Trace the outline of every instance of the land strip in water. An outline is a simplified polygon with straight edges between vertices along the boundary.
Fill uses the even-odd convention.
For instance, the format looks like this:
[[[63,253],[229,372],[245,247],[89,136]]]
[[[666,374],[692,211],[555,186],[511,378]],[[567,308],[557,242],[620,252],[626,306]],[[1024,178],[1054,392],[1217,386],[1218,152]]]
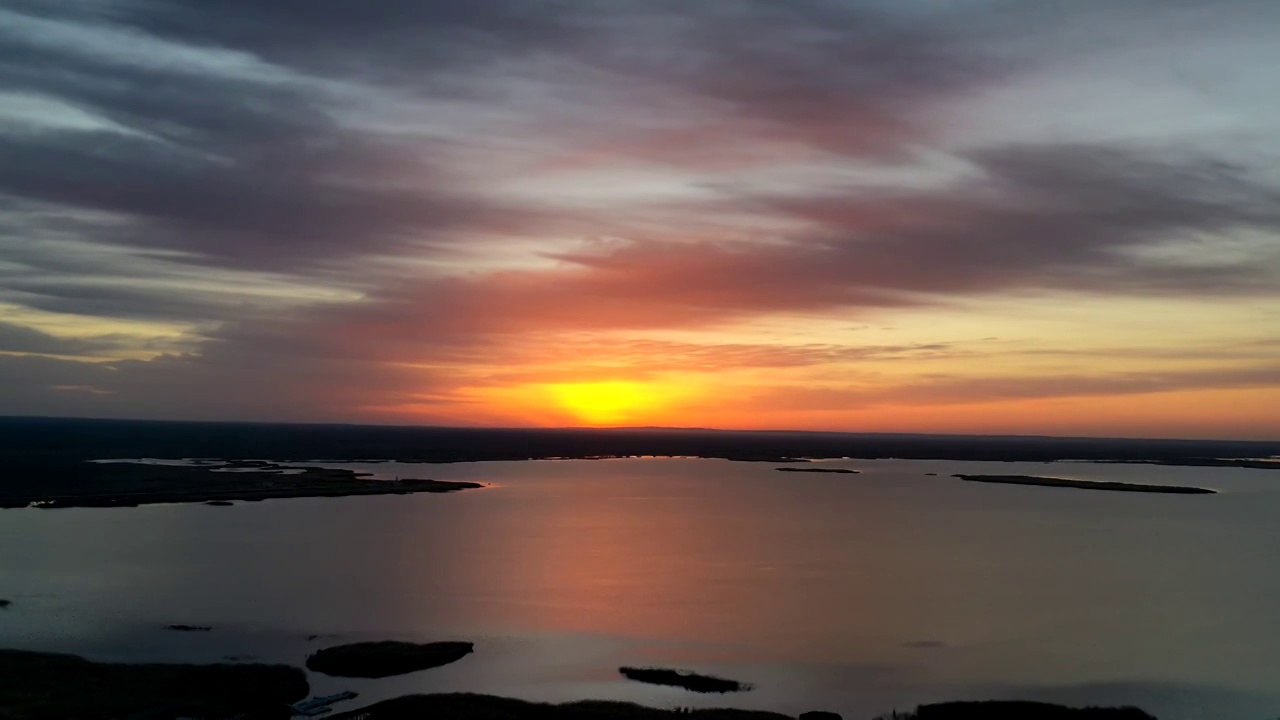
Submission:
[[[1140,484],[1109,481],[1088,481],[1058,478],[1017,475],[975,475],[957,474],[952,476],[971,482],[1036,486],[1122,492],[1180,494],[1216,494],[1214,490],[1196,487]]]

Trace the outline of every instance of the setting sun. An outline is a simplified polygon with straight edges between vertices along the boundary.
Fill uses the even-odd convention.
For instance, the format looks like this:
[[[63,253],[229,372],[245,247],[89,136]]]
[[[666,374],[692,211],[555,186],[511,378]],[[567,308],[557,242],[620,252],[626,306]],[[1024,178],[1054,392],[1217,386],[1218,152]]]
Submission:
[[[606,381],[602,382],[569,383],[550,386],[551,393],[556,402],[584,425],[610,425],[633,420],[640,414],[662,403],[664,394],[657,388],[646,383],[623,381]]]
[[[625,421],[654,403],[655,397],[643,383],[619,381],[559,384],[551,387],[552,393],[557,402],[584,424],[595,425],[612,424]]]

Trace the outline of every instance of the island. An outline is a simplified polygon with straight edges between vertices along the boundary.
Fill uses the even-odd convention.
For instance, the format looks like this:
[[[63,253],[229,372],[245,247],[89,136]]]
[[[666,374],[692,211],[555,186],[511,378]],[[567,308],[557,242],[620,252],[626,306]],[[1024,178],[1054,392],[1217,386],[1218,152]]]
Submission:
[[[308,669],[331,676],[357,678],[380,678],[404,674],[441,666],[458,661],[473,651],[474,647],[470,642],[447,641],[422,644],[393,641],[355,643],[323,649],[308,657],[306,663]]]
[[[780,467],[774,469],[779,472],[806,473],[823,473],[846,474],[860,474],[860,471],[843,468],[809,468],[787,467]]]
[[[1217,494],[1214,490],[1203,488],[1184,486],[1170,486],[1129,483],[1110,481],[1086,481],[1058,478],[1015,475],[976,475],[956,474],[952,476],[971,482],[993,483],[1108,491],[1146,493],[1181,494]]]
[[[290,666],[251,664],[221,664],[209,665],[96,663],[75,655],[0,649],[0,716],[16,720],[54,718],[186,717],[290,717],[288,705],[306,698],[310,687],[302,670]]]
[[[1102,464],[1146,464],[1172,466],[1257,469],[1266,470],[1280,470],[1280,458],[1196,458],[1158,459],[1119,460],[1096,460],[1092,461]]]
[[[722,693],[746,691],[752,689],[751,685],[731,680],[689,672],[658,668],[624,667],[619,668],[619,673],[631,680],[651,684],[679,687],[699,693]]]
[[[309,497],[334,497],[422,493],[445,493],[482,487],[479,483],[413,479],[380,480],[350,469],[287,465],[268,461],[234,460],[221,462],[201,461],[186,465],[146,464],[139,462],[81,463],[65,476],[20,476],[7,480],[0,492],[0,508],[132,507],[146,504],[169,503],[196,503],[227,505],[236,500],[245,501]]]
[[[172,631],[187,632],[208,632],[212,630],[211,626],[180,624],[171,624],[165,628]]]
[[[0,599],[0,609],[7,609],[12,604],[10,600],[6,599]]]

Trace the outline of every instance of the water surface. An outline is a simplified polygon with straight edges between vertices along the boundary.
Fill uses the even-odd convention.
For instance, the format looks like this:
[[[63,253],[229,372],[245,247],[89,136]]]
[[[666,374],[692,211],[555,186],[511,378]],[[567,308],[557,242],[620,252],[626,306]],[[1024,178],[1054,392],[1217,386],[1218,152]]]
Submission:
[[[228,658],[297,664],[320,646],[367,639],[474,640],[477,653],[446,668],[378,681],[311,677],[316,691],[355,689],[364,701],[413,692],[477,691],[548,700],[614,697],[661,706],[729,705],[792,712],[825,708],[854,719],[943,699],[1017,697],[1077,703],[1133,703],[1168,719],[1263,718],[1280,714],[1280,566],[1272,556],[1280,541],[1280,475],[1264,470],[1071,463],[996,463],[900,460],[824,461],[823,466],[857,468],[861,475],[778,473],[772,464],[688,459],[343,465],[388,476],[482,481],[492,486],[455,494],[278,500],[224,507],[166,505],[116,509],[11,510],[0,513],[0,595],[15,602],[0,614],[0,646],[75,652],[103,660],[215,661]],[[949,474],[1020,474],[1211,487],[1217,496],[1153,495],[964,483]],[[631,683],[616,675],[619,664],[686,667],[756,684],[752,693],[710,697]],[[164,631],[170,622],[215,626],[208,634]]]

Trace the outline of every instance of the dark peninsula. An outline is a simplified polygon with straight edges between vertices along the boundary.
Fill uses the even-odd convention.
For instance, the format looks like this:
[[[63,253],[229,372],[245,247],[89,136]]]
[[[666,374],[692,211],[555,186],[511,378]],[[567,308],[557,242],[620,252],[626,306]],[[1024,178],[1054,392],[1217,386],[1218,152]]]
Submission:
[[[472,652],[474,648],[472,643],[451,641],[422,644],[392,641],[355,643],[323,649],[308,657],[306,664],[308,669],[331,676],[359,678],[380,678],[409,673],[436,667],[456,662]]]
[[[721,693],[746,691],[752,689],[751,685],[732,680],[669,669],[621,667],[618,672],[630,680],[652,684],[679,687],[699,693]]]
[[[859,471],[845,468],[808,468],[786,467],[780,467],[774,469],[779,472],[810,473],[856,474],[859,474]]]
[[[219,462],[200,462],[189,465],[164,465],[129,462],[100,463],[84,461],[65,476],[21,476],[6,480],[0,495],[0,508],[130,507],[158,503],[199,503],[225,505],[235,500],[256,501],[268,499],[449,492],[483,486],[468,482],[449,482],[425,479],[376,480],[354,470],[286,465],[265,461],[240,460]]]
[[[1123,492],[1181,494],[1216,494],[1214,490],[1196,487],[1153,485],[1105,481],[1089,481],[1018,475],[973,475],[957,474],[952,476],[971,482],[975,482],[1037,486],[1080,489]]]
[[[65,718],[254,717],[289,717],[288,704],[306,698],[310,685],[301,669],[277,665],[237,664],[198,665],[97,663],[72,655],[0,649],[0,717],[16,720],[49,720]]]

